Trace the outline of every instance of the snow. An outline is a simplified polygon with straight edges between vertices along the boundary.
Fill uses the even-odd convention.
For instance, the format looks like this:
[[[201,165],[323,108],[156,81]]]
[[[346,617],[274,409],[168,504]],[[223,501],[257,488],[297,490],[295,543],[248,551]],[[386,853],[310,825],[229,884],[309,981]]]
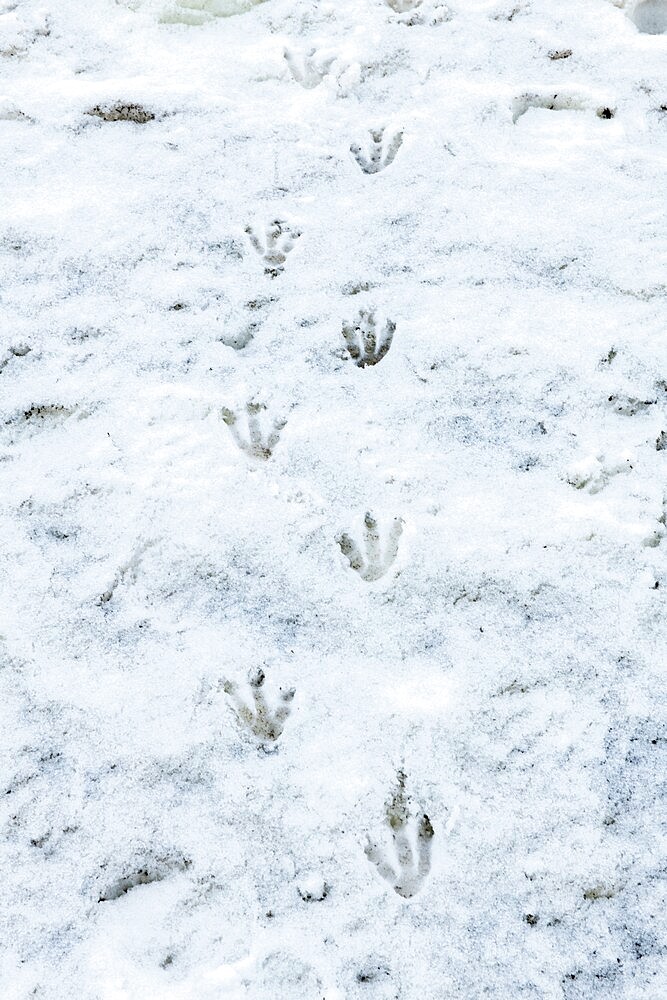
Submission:
[[[665,739],[667,396],[665,167],[667,139],[665,3],[502,0],[186,2],[5,2],[0,4],[0,140],[4,154],[0,278],[0,581],[0,724],[2,783],[0,994],[4,1000],[425,1000],[534,997],[546,1000],[660,1000],[665,994]]]

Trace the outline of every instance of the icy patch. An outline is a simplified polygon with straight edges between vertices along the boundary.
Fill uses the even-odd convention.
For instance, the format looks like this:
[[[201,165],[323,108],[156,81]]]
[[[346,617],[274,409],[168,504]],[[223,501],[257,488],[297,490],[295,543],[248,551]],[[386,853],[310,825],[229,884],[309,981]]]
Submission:
[[[661,34],[667,32],[667,0],[645,0],[637,4],[629,11],[629,16],[640,32],[650,34]]]
[[[145,0],[129,0],[127,6],[134,10],[147,7],[156,10],[161,23],[170,24],[201,25],[217,17],[228,17],[246,12],[265,0],[173,0],[169,3],[165,3],[161,0],[157,3]]]
[[[177,0],[176,4],[169,5],[160,16],[161,23],[179,23],[193,25],[203,24],[216,17],[227,17],[246,12],[265,0]]]

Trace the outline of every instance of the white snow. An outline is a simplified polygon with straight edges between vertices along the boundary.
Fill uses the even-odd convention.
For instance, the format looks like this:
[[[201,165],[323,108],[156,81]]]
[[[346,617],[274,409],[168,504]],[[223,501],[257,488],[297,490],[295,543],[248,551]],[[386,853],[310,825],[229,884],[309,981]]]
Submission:
[[[667,420],[667,42],[664,1],[558,0],[167,2],[0,2],[0,143],[4,155],[0,269],[0,765],[2,769],[0,979],[1,1000],[519,1000],[660,1000],[665,994],[665,720]]]

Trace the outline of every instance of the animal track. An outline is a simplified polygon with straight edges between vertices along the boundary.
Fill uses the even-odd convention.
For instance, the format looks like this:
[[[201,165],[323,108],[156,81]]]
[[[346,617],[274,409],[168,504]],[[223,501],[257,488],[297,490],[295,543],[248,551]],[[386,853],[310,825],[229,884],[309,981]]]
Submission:
[[[614,459],[607,459],[603,453],[598,456],[591,456],[577,463],[571,467],[567,475],[567,482],[577,490],[585,489],[592,495],[596,494],[603,490],[616,475],[631,472],[633,468],[633,459],[627,455],[621,455]]]
[[[657,399],[642,399],[625,395],[610,395],[607,400],[616,413],[628,416],[633,416],[639,413],[648,411],[650,407],[657,403]]]
[[[134,552],[118,569],[112,581],[109,586],[97,599],[96,604],[101,607],[109,603],[112,599],[118,588],[124,583],[131,583],[136,581],[137,573],[142,559],[146,552],[155,543],[151,542],[144,542],[136,547]]]
[[[0,100],[0,121],[33,121],[29,117],[20,110],[19,106],[7,98],[2,97]]]
[[[390,349],[396,327],[395,321],[387,320],[379,340],[377,336],[375,315],[373,311],[361,309],[355,323],[343,322],[342,332],[350,358],[361,368],[378,364],[385,356]]]
[[[14,442],[21,436],[29,437],[40,432],[57,428],[67,420],[76,414],[80,418],[87,415],[76,406],[70,407],[58,404],[44,404],[40,405],[32,405],[29,409],[19,412],[4,421],[7,437]]]
[[[380,539],[377,522],[371,513],[367,512],[364,519],[364,545],[366,552],[365,558],[355,541],[346,533],[342,533],[337,536],[336,540],[343,554],[349,562],[351,568],[356,571],[365,582],[372,582],[378,580],[387,572],[396,559],[400,539],[403,529],[403,520],[398,517],[394,518],[385,547],[384,555],[381,550]]]
[[[529,109],[542,109],[558,111],[563,110],[573,110],[582,111],[591,110],[593,106],[589,100],[573,93],[525,93],[512,100],[512,118],[514,125]],[[600,105],[594,109],[598,118],[611,119],[615,114],[615,109],[605,105]]]
[[[86,115],[97,117],[106,122],[115,122],[119,121],[136,123],[137,124],[143,124],[155,120],[155,114],[138,104],[128,104],[119,103],[112,105],[99,105],[86,111]]]
[[[25,357],[31,350],[30,346],[23,344],[12,345],[5,353],[4,356],[0,356],[0,371],[1,373],[13,358]]]
[[[408,807],[408,800],[405,787],[407,778],[403,771],[398,771],[398,786],[386,806],[386,819],[392,833],[397,865],[391,861],[376,843],[367,838],[365,852],[367,859],[375,865],[380,875],[392,886],[396,893],[405,898],[411,898],[419,891],[429,873],[431,865],[431,842],[435,832],[427,814],[423,813],[419,819],[411,817]],[[410,826],[416,829],[416,851],[411,839],[415,841],[415,835],[410,836]]]
[[[293,78],[305,89],[313,89],[318,86],[329,73],[336,58],[334,55],[322,55],[318,57],[317,50],[313,48],[303,55],[299,55],[286,48],[283,54]]]
[[[268,460],[271,456],[279,440],[281,431],[286,425],[286,419],[280,418],[273,419],[273,429],[266,434],[261,431],[258,415],[267,409],[264,404],[249,402],[246,405],[246,410],[248,429],[248,438],[243,438],[239,432],[238,425],[238,415],[233,411],[225,407],[221,410],[223,421],[227,424],[238,447],[252,457]]]
[[[191,861],[183,857],[172,858],[151,859],[142,867],[125,876],[119,878],[111,883],[99,894],[98,902],[104,902],[116,900],[140,885],[145,885],[161,881],[174,872],[185,872],[191,865]]]
[[[269,708],[262,689],[265,682],[265,673],[259,668],[248,676],[254,702],[254,710],[248,707],[238,694],[237,685],[231,681],[224,681],[223,691],[232,699],[238,720],[248,728],[257,739],[263,742],[274,742],[281,736],[287,719],[291,712],[291,704],[295,695],[295,688],[290,688],[281,692],[278,707],[274,709]]]
[[[230,325],[230,329],[221,334],[218,340],[226,346],[238,350],[244,350],[252,340],[262,325],[262,315],[266,308],[274,302],[274,298],[258,298],[245,303],[244,310],[248,314],[241,324]]]
[[[400,14],[413,11],[414,10],[422,5],[423,0],[385,0],[385,4],[395,13]]]
[[[403,132],[397,132],[385,148],[384,138],[385,128],[370,130],[371,141],[369,158],[361,151],[361,147],[357,144],[351,144],[350,150],[364,174],[374,174],[388,167],[393,161],[403,141]]]
[[[426,25],[434,26],[451,19],[451,12],[447,6],[439,2],[431,3],[424,3],[424,0],[385,0],[385,4],[395,13],[399,16],[399,22],[407,26]]]
[[[293,248],[296,240],[302,235],[300,230],[294,227],[284,219],[274,219],[266,226],[264,243],[259,239],[252,226],[248,225],[245,229],[252,245],[263,261],[265,266],[264,273],[274,278],[283,272],[287,255]]]
[[[304,878],[298,883],[297,888],[301,899],[305,902],[319,902],[324,900],[330,892],[330,887],[326,881],[316,874],[313,874]]]
[[[41,11],[31,13],[22,9],[17,2],[3,3],[0,13],[0,57],[9,58],[22,57],[28,54],[30,47],[34,45],[40,37],[48,37],[51,33],[50,18]]]

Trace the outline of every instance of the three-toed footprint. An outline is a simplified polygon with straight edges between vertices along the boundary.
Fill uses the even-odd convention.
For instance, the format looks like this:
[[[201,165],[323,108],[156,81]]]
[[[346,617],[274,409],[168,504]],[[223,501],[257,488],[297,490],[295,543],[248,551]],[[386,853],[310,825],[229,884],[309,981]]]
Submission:
[[[295,695],[295,688],[280,690],[277,707],[270,709],[264,694],[265,673],[260,667],[250,674],[249,683],[255,707],[251,709],[238,694],[238,687],[234,682],[226,680],[223,685],[224,692],[231,698],[238,721],[246,728],[261,742],[274,742],[281,736],[287,719],[291,712],[291,705]]]
[[[377,325],[374,311],[361,309],[353,322],[343,321],[342,332],[350,358],[361,368],[378,364],[388,352],[391,346],[397,323],[387,318],[383,329],[378,338]]]
[[[339,533],[336,540],[343,554],[349,562],[351,568],[366,582],[376,581],[386,574],[396,559],[400,539],[403,529],[403,520],[399,517],[394,518],[383,552],[377,522],[371,513],[367,511],[364,521],[363,546],[366,554],[362,554],[361,549],[347,532]]]
[[[368,156],[364,153],[359,145],[354,143],[350,146],[350,150],[362,171],[366,174],[372,174],[377,173],[389,166],[393,161],[403,141],[403,132],[397,132],[389,142],[385,143],[384,138],[385,128],[370,129],[371,142]]]
[[[251,457],[268,460],[271,456],[279,440],[281,432],[287,422],[285,418],[275,418],[272,423],[272,429],[267,432],[262,431],[258,415],[267,409],[266,404],[248,402],[245,408],[247,424],[247,438],[241,435],[238,425],[238,413],[226,407],[222,408],[221,413],[223,421],[227,424],[238,447]]]
[[[252,226],[246,226],[245,231],[249,238],[251,244],[264,263],[264,273],[274,278],[283,272],[287,256],[293,248],[296,241],[301,235],[301,231],[286,220],[275,217],[265,228],[263,241],[257,234]]]
[[[406,774],[401,770],[397,774],[398,782],[397,787],[386,806],[386,821],[391,831],[395,858],[390,858],[377,842],[367,837],[365,855],[376,867],[379,873],[392,887],[397,894],[408,899],[419,891],[428,875],[431,867],[431,842],[434,835],[434,830],[428,815],[412,816],[409,810],[406,789]]]

